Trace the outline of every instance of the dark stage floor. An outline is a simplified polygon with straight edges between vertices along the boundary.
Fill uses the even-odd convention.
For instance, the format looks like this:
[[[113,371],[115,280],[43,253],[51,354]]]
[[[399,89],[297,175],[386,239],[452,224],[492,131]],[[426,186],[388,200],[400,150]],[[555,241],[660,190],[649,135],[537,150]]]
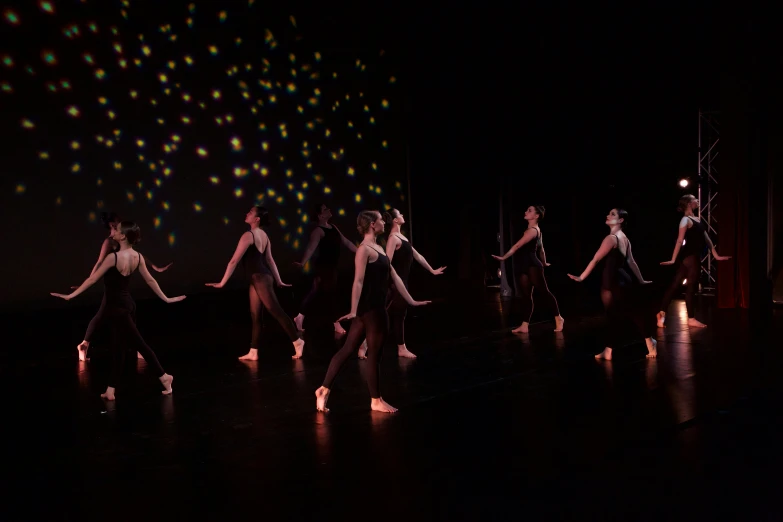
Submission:
[[[780,520],[781,413],[779,337],[783,324],[779,310],[770,331],[752,335],[746,313],[712,310],[708,299],[701,304],[708,330],[687,331],[682,301],[675,301],[665,335],[659,335],[659,359],[647,360],[642,342],[627,346],[612,363],[594,361],[593,354],[601,350],[602,317],[563,302],[566,332],[554,335],[552,323],[536,323],[528,337],[512,335],[507,328],[517,322],[518,304],[490,292],[472,300],[453,297],[408,317],[409,348],[420,356],[417,361],[401,360],[388,347],[383,362],[383,396],[401,411],[395,415],[369,413],[369,396],[360,373],[363,362],[350,361],[334,388],[328,414],[316,413],[313,393],[322,380],[336,341],[311,333],[303,361],[290,360],[290,345],[268,324],[269,342],[257,364],[235,360],[248,346],[249,324],[243,292],[189,298],[180,307],[147,300],[139,303],[139,327],[175,380],[173,396],[163,397],[143,362],[108,410],[98,396],[105,383],[106,357],[97,346],[89,364],[78,363],[75,348],[94,308],[90,306],[34,315],[6,316],[3,321],[6,340],[0,364],[3,422],[0,520],[255,520]]]

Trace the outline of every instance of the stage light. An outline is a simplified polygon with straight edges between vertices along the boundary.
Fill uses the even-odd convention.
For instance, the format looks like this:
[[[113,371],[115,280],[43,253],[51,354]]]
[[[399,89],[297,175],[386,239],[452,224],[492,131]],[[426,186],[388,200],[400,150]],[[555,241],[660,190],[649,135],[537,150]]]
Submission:
[[[682,285],[686,285],[687,283],[687,279],[685,279],[682,281]]]
[[[681,178],[679,182],[679,186],[682,188],[686,188],[688,187],[690,182],[689,181],[687,178]]]

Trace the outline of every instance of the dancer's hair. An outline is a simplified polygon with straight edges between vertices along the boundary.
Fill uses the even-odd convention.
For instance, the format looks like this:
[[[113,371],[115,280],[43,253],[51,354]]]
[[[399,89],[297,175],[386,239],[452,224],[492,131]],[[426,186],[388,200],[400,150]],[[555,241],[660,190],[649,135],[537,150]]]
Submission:
[[[400,216],[400,211],[394,208],[390,208],[390,209],[382,214],[382,217],[385,223],[385,230],[384,232],[387,237],[390,233],[393,226],[393,219]]]
[[[125,235],[127,240],[130,245],[134,245],[141,241],[141,233],[140,228],[135,222],[129,221],[122,221],[119,226],[119,229],[122,234]]]
[[[121,220],[117,213],[111,212],[112,213],[102,212],[100,216],[102,222],[107,229],[111,229],[111,224],[120,222]]]
[[[357,220],[357,229],[359,233],[363,236],[368,232],[372,224],[380,217],[380,212],[373,210],[364,210],[358,215]]]
[[[539,216],[538,220],[540,221],[544,219],[546,210],[544,206],[542,205],[536,205],[532,207],[536,210],[535,211],[539,214]]]
[[[269,223],[269,214],[268,210],[264,207],[260,206],[254,206],[255,213],[259,220],[259,226],[267,226]]]
[[[692,202],[692,201],[696,199],[692,194],[687,194],[682,196],[679,200],[678,211],[684,213]]]
[[[618,219],[622,219],[623,221],[624,222],[620,223],[621,228],[624,228],[626,224],[628,216],[628,212],[626,210],[619,208],[614,209],[617,211]]]

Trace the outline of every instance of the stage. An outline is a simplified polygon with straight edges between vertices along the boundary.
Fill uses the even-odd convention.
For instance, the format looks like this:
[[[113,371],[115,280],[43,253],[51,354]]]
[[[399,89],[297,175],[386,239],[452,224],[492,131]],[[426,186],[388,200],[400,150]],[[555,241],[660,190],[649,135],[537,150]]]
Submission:
[[[420,357],[415,361],[398,359],[394,347],[387,345],[382,364],[383,398],[401,410],[395,415],[371,413],[360,360],[350,360],[333,389],[329,414],[316,413],[314,392],[339,341],[328,333],[308,331],[304,360],[291,361],[291,347],[267,316],[268,343],[256,364],[235,359],[246,351],[250,327],[245,294],[234,291],[191,297],[180,306],[139,301],[139,328],[175,380],[173,396],[160,396],[160,386],[141,360],[109,407],[98,397],[105,384],[106,356],[97,344],[90,363],[78,363],[75,347],[95,307],[75,305],[46,313],[4,316],[6,337],[0,373],[4,434],[0,520],[234,520],[252,517],[264,520],[774,520],[783,515],[777,500],[781,459],[780,358],[752,336],[746,312],[713,309],[709,298],[700,301],[707,330],[687,331],[683,301],[674,301],[665,334],[659,334],[659,358],[648,361],[642,340],[617,351],[615,362],[596,362],[592,355],[600,351],[603,322],[601,312],[561,300],[566,323],[563,334],[552,333],[553,324],[538,316],[529,336],[515,335],[508,330],[518,324],[519,303],[486,289],[461,298],[457,292],[431,307],[410,312],[407,324],[408,347]],[[772,327],[779,335],[783,322],[778,310]]]

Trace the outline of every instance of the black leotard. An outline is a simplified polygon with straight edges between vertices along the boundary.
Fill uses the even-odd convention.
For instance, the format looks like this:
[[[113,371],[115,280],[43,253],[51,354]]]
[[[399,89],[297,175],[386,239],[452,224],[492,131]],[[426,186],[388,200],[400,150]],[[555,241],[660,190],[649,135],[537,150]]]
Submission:
[[[338,263],[342,238],[336,227],[327,228],[322,226],[318,226],[323,230],[324,235],[319,242],[318,247],[318,254],[314,264],[319,268],[331,268],[336,267]]]
[[[619,236],[613,235],[617,239],[618,245],[606,257],[602,274],[602,283],[601,288],[605,290],[613,290],[619,288],[626,288],[631,286],[634,280],[631,275],[631,271],[627,262],[627,257],[623,255],[619,248]]]
[[[362,290],[357,309],[357,315],[362,315],[370,310],[381,309],[385,309],[387,293],[389,285],[390,275],[390,264],[387,256],[370,247],[365,245],[366,248],[369,248],[378,252],[378,259],[374,262],[367,262]]]
[[[407,288],[409,276],[413,260],[413,248],[409,241],[405,240],[398,236],[402,245],[394,252],[394,254],[391,265],[392,266]]]
[[[272,274],[265,258],[265,253],[260,251],[256,245],[256,235],[250,232],[253,237],[253,245],[249,246],[243,256],[242,261],[246,277],[249,281],[253,274]]]
[[[517,251],[518,267],[523,268],[530,266],[544,267],[543,265],[538,257],[537,252],[541,244],[540,231],[536,227],[536,236],[535,240],[530,241],[525,244]]]

